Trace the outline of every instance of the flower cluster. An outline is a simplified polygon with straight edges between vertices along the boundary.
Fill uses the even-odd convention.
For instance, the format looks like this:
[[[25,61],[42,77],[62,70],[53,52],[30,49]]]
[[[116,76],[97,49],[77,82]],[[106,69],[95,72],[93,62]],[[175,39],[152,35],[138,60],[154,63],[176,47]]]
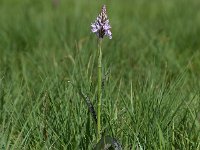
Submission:
[[[91,24],[92,29],[91,30],[94,34],[95,32],[98,38],[103,38],[104,36],[108,36],[110,40],[111,38],[112,40],[112,35],[111,30],[110,32],[111,26],[110,27],[109,22],[106,11],[106,7],[107,6],[103,5],[102,9],[99,15],[95,21],[95,22]]]

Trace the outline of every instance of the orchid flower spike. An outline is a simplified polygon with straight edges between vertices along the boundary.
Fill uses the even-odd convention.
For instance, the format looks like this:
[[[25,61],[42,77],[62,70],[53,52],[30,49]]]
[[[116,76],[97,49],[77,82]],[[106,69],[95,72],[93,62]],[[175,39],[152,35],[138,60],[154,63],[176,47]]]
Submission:
[[[100,13],[96,19],[94,23],[91,24],[91,28],[92,26],[91,31],[94,33],[96,33],[97,37],[101,39],[103,39],[104,36],[108,36],[110,40],[111,38],[112,40],[112,35],[111,30],[110,32],[111,27],[109,23],[108,17],[106,11],[106,7],[104,4]]]

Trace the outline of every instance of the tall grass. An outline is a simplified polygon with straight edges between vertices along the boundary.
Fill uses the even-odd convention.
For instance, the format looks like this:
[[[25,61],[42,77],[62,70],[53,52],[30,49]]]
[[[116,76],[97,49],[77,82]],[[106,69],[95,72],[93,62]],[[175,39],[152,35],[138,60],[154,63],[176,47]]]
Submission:
[[[0,148],[5,149],[92,149],[96,143],[95,125],[84,101],[75,88],[68,81],[79,84],[84,93],[88,95],[95,107],[97,103],[97,74],[95,66],[97,66],[95,50],[96,42],[90,31],[90,22],[94,18],[93,14],[102,2],[77,0],[73,1],[61,1],[57,7],[52,7],[51,1],[42,1],[0,0],[0,7],[0,127]],[[129,0],[125,2],[118,0],[106,2],[109,9],[109,16],[112,22],[113,41],[104,40],[103,56],[104,74],[110,69],[110,73],[105,77],[105,83],[102,98],[102,130],[105,135],[111,135],[120,141],[124,149],[136,148],[151,149],[200,149],[200,143],[200,95],[199,91],[200,87],[199,74],[200,63],[199,40],[200,28],[198,0],[192,0],[176,1],[172,0],[164,1],[155,0],[148,2],[144,0],[136,1]]]

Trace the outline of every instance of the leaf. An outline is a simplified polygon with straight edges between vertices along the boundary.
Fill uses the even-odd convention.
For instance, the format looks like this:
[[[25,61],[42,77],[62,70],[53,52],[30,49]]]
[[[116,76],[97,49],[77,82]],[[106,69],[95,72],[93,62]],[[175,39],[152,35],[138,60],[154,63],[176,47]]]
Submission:
[[[97,117],[96,112],[92,103],[89,97],[81,91],[80,87],[79,90],[79,92],[80,96],[84,99],[88,107],[88,109],[90,112],[96,124],[97,124]]]
[[[97,144],[94,149],[95,150],[107,150],[111,149],[118,150],[122,150],[121,144],[114,138],[113,138],[109,136],[105,136],[101,138],[101,139]]]

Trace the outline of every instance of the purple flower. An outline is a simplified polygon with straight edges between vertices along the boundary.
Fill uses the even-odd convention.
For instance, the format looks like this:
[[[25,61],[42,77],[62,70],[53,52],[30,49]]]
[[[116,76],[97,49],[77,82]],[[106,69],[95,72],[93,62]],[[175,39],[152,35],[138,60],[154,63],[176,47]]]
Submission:
[[[112,40],[112,35],[111,30],[110,32],[111,26],[110,27],[109,22],[106,11],[106,7],[107,6],[103,5],[102,9],[99,15],[95,21],[95,22],[91,24],[91,28],[92,26],[91,30],[94,34],[95,32],[98,38],[103,38],[104,36],[108,36],[110,40],[111,38]]]

